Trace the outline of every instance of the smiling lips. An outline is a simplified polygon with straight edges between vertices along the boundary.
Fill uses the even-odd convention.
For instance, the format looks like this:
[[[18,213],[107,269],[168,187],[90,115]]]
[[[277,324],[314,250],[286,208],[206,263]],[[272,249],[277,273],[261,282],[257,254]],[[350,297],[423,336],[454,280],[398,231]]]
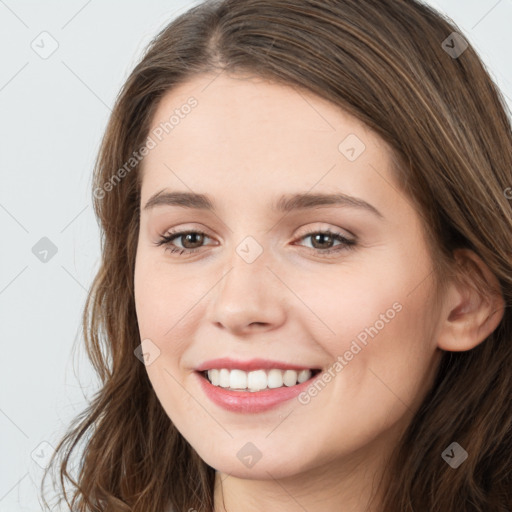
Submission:
[[[200,377],[202,387],[208,397],[219,406],[234,412],[260,412],[273,407],[298,395],[321,370],[297,365],[292,365],[278,361],[255,359],[248,361],[238,361],[226,358],[207,361],[196,368],[196,372]]]

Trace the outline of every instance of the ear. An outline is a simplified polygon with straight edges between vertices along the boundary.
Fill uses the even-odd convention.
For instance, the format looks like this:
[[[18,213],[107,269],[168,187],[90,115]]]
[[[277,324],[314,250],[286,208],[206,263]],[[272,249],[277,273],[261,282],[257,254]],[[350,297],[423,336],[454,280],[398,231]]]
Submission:
[[[472,349],[487,338],[497,327],[503,318],[505,303],[498,280],[483,261],[474,251],[467,249],[457,249],[453,253],[458,266],[457,273],[447,287],[440,319],[441,323],[437,343],[438,347],[447,351],[466,351]]]

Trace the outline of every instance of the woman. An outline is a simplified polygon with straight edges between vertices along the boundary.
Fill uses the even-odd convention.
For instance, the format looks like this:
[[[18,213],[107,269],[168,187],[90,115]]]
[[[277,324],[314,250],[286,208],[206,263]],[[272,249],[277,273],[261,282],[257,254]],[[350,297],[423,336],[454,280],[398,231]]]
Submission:
[[[347,510],[354,511],[503,511],[511,509],[512,387],[512,243],[511,234],[512,134],[505,102],[474,51],[454,25],[420,2],[391,0],[228,0],[204,3],[175,19],[156,37],[122,89],[107,128],[95,170],[93,200],[103,230],[102,261],[83,316],[87,350],[104,386],[56,449],[66,454],[60,468],[61,478],[74,479],[71,510],[162,511]],[[88,435],[78,475],[69,475],[67,462],[77,442]]]

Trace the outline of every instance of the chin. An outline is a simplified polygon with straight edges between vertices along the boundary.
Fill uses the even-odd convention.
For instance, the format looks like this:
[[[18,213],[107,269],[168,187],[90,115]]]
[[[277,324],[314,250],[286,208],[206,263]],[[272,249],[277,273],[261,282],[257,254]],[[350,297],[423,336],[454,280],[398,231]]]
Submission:
[[[291,477],[300,472],[307,469],[307,460],[302,457],[300,461],[297,457],[297,451],[290,446],[292,453],[288,453],[288,450],[284,450],[282,445],[271,446],[272,442],[266,440],[267,448],[257,449],[258,441],[253,442],[246,440],[238,440],[230,439],[223,447],[217,444],[215,452],[208,448],[196,450],[203,461],[218,471],[239,478],[261,480],[267,480]]]

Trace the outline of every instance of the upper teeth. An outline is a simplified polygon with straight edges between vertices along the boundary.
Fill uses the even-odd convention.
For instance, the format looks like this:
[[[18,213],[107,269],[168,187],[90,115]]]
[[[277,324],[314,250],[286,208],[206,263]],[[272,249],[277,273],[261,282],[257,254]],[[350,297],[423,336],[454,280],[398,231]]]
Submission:
[[[306,381],[312,377],[312,371],[307,369],[302,371],[273,369],[267,370],[259,370],[247,372],[237,369],[212,369],[207,372],[208,378],[213,385],[234,390],[240,390],[247,389],[250,391],[258,391],[267,388],[278,388],[284,385],[289,387]]]

